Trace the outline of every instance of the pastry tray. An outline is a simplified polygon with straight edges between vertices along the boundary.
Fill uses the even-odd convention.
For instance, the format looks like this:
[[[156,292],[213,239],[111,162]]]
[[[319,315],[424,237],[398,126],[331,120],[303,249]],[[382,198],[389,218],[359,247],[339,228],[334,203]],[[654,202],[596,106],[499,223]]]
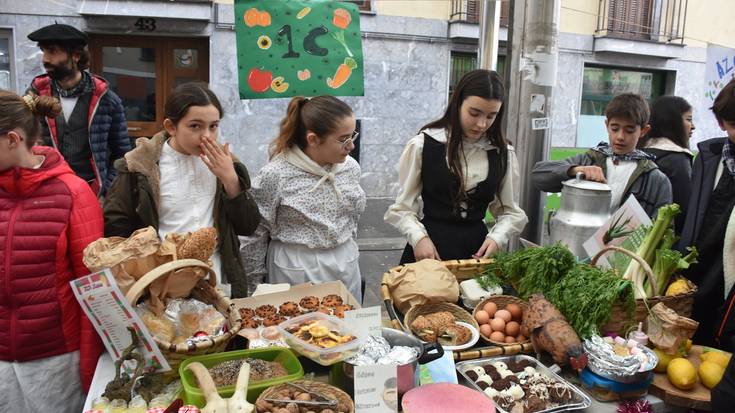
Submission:
[[[537,413],[546,413],[567,411],[585,409],[591,406],[592,402],[589,396],[575,386],[552,371],[535,358],[530,356],[520,354],[515,355],[487,358],[465,361],[456,364],[456,369],[468,383],[468,386],[485,394],[476,383],[467,376],[466,372],[472,367],[482,366],[489,363],[500,362],[514,362],[522,360],[527,360],[534,363],[538,372],[562,383],[569,387],[575,396],[575,402],[557,406],[536,412]],[[495,403],[496,411],[500,413],[509,413]]]

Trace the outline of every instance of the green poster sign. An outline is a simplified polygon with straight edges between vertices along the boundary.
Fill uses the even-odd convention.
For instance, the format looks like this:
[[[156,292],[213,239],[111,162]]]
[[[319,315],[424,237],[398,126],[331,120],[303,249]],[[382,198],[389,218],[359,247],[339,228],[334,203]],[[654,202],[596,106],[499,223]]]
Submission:
[[[302,1],[282,0],[235,0],[236,43],[237,47],[239,90],[241,99],[283,98],[301,95],[306,96],[326,95],[347,96],[364,96],[363,56],[361,43],[359,10],[355,4],[321,0]]]

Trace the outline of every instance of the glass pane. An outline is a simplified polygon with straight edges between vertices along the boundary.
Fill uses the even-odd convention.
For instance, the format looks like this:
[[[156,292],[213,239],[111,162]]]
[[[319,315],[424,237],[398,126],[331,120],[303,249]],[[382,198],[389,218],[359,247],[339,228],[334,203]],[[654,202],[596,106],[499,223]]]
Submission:
[[[0,89],[10,90],[10,61],[9,38],[0,38]]]
[[[111,87],[123,101],[127,121],[156,121],[156,72],[155,49],[151,48],[125,47],[103,47],[103,65],[102,76],[109,82]]]
[[[663,76],[657,72],[648,72],[625,70],[610,68],[584,67],[583,86],[581,110],[582,115],[602,116],[607,103],[616,95],[624,93],[634,93],[642,95],[646,99],[651,101],[660,95],[658,84]]]
[[[198,51],[195,49],[174,49],[174,64],[176,68],[189,69],[198,69]]]

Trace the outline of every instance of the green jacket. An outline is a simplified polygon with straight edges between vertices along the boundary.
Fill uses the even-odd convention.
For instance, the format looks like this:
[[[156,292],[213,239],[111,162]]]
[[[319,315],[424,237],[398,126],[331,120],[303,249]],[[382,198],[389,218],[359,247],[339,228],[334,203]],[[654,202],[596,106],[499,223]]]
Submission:
[[[157,206],[160,188],[159,162],[163,145],[167,139],[166,133],[162,132],[149,139],[145,138],[138,139],[135,148],[113,164],[118,172],[104,200],[105,237],[116,236],[129,237],[135,230],[149,226],[158,229],[159,219]],[[257,228],[261,218],[256,203],[247,191],[250,187],[250,180],[246,167],[233,157],[234,166],[240,181],[242,192],[234,198],[230,199],[226,196],[222,183],[218,180],[214,209],[214,220],[218,235],[218,247],[222,261],[222,276],[232,285],[232,298],[248,296],[246,275],[239,251],[238,235],[251,235]]]

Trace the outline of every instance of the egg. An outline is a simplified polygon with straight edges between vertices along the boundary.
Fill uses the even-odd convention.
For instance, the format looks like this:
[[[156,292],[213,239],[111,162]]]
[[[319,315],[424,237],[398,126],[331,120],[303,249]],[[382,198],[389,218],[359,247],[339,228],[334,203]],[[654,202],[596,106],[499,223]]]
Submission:
[[[484,324],[480,325],[480,332],[484,337],[488,337],[491,335],[492,331],[492,329],[490,325],[488,324]]]
[[[523,312],[521,307],[517,304],[513,303],[509,304],[504,308],[509,312],[510,312],[512,320],[519,321],[522,319]]]
[[[495,318],[499,318],[503,319],[506,323],[510,321],[511,321],[511,314],[508,310],[504,309],[500,310],[498,310],[495,314]]]
[[[505,338],[505,336],[502,332],[498,331],[495,331],[489,336],[490,340],[500,342],[504,342]]]
[[[483,306],[483,310],[488,313],[489,317],[493,317],[497,310],[497,305],[493,302],[488,302]]]
[[[515,321],[511,321],[506,324],[505,329],[505,334],[509,336],[515,337],[519,335],[520,329],[520,325]]]
[[[516,341],[516,340],[513,336],[509,336],[509,335],[504,338],[505,343],[515,343]]]
[[[505,328],[505,324],[506,324],[504,320],[500,318],[495,318],[490,321],[490,326],[494,332],[495,331],[504,332]]]
[[[485,311],[484,310],[480,310],[475,314],[475,318],[479,325],[480,324],[486,324],[488,323],[490,319],[490,315]]]
[[[518,335],[517,340],[518,343],[522,343],[528,340],[527,339],[523,334],[519,334],[521,335]]]

